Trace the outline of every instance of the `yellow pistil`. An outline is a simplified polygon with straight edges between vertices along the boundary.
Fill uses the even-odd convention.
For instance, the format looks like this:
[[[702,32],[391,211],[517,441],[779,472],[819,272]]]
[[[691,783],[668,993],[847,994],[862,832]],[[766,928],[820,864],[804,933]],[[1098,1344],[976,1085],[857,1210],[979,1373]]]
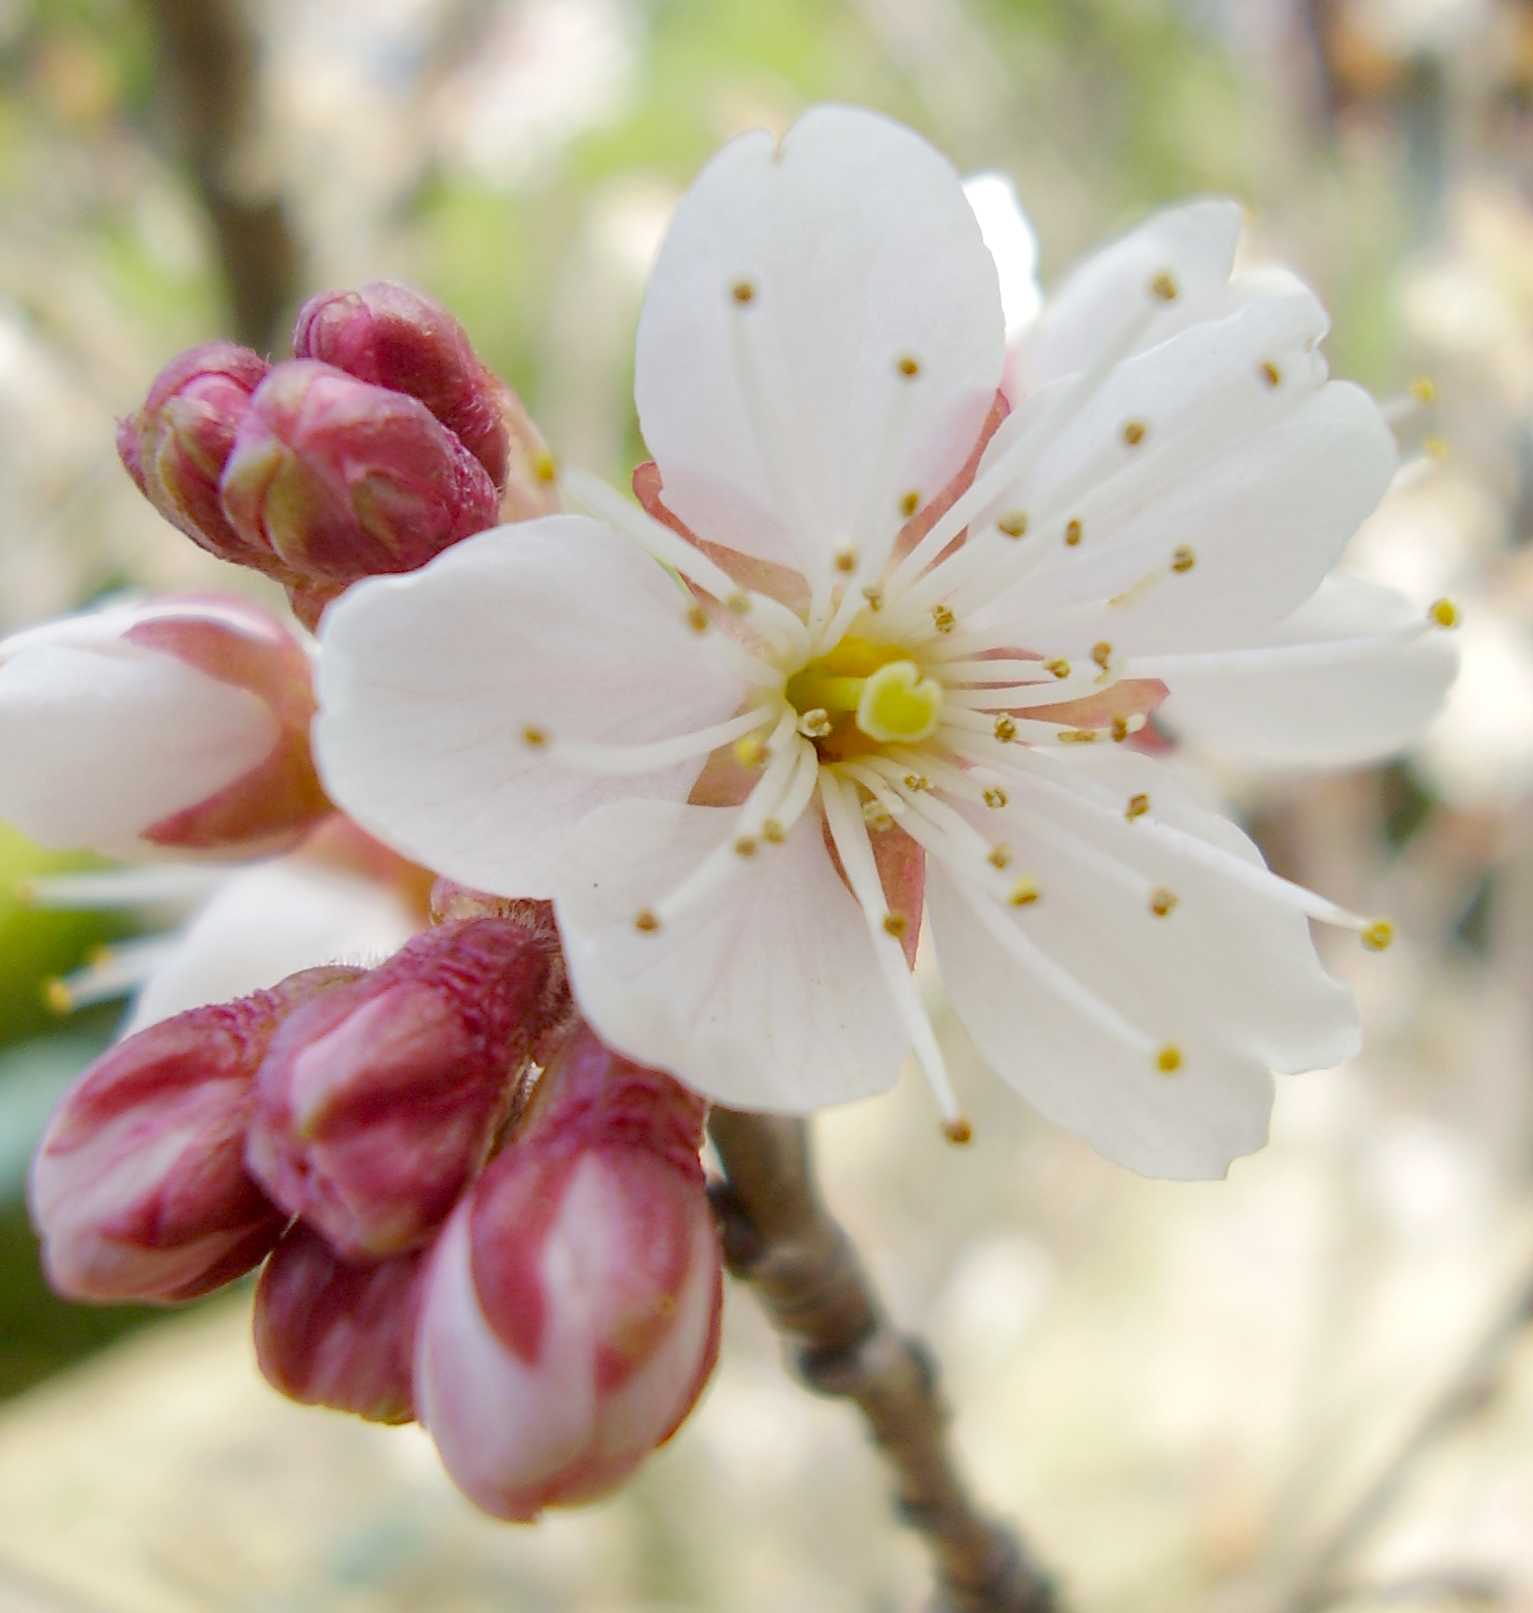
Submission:
[[[866,679],[856,711],[856,726],[872,739],[885,743],[914,743],[928,737],[939,724],[943,692],[936,680],[922,674],[914,662],[902,660],[888,663]]]

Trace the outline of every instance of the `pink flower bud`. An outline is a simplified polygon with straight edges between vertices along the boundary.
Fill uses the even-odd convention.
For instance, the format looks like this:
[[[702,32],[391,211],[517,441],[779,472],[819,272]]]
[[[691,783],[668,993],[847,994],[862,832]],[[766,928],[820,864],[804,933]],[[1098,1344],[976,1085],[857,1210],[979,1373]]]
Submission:
[[[342,1256],[366,1261],[397,1253],[428,1239],[482,1161],[507,1114],[522,1065],[545,1022],[563,1013],[564,982],[553,950],[532,931],[510,920],[483,918],[437,927],[418,936],[384,965],[291,1016],[275,1038],[259,1074],[246,1158],[274,1200],[324,1234]]]
[[[50,1284],[68,1298],[104,1302],[136,1300],[166,1303],[189,1299],[223,1285],[255,1265],[277,1241],[286,1220],[243,1169],[243,1142],[254,1074],[282,1014],[356,971],[318,968],[293,977],[276,990],[190,1011],[153,1025],[115,1046],[89,1069],[62,1100],[34,1159],[29,1182],[29,1203]]]
[[[405,1423],[414,1418],[411,1378],[422,1254],[408,1254],[365,1267],[345,1264],[321,1237],[298,1223],[287,1232],[264,1267],[254,1300],[253,1327],[256,1352],[260,1368],[271,1385],[297,1402],[352,1412],[372,1422]]]
[[[249,564],[250,548],[230,527],[220,504],[219,482],[239,425],[269,366],[258,354],[230,343],[217,342],[190,349],[172,360],[157,377],[140,409],[119,423],[117,438],[120,459],[143,493],[165,517],[200,546],[225,559]]]
[[[308,735],[314,704],[309,656],[297,639],[264,610],[238,599],[188,596],[106,608],[43,625],[0,643],[0,750],[13,760],[0,777],[0,814],[48,846],[130,856],[158,849],[240,856],[285,850],[331,811],[311,760]]]
[[[320,360],[366,382],[416,397],[477,458],[499,490],[505,487],[509,466],[510,446],[503,402],[506,388],[479,360],[463,327],[446,309],[420,293],[398,283],[378,281],[356,290],[324,293],[309,300],[300,311],[293,334],[294,358]]]
[[[482,1509],[501,1518],[529,1521],[545,1507],[586,1502],[611,1490],[676,1429],[696,1401],[715,1363],[721,1296],[721,1259],[698,1158],[704,1105],[667,1077],[620,1059],[582,1028],[544,1078],[526,1128],[498,1155],[458,1207],[431,1255],[425,1279],[415,1367],[416,1401],[451,1477]]]
[[[301,617],[311,626],[324,605],[363,575],[414,570],[458,540],[497,524],[498,502],[495,486],[479,461],[416,398],[371,385],[317,361],[296,360],[275,365],[251,399],[224,470],[221,489],[224,512],[255,557],[251,563],[284,582]]]

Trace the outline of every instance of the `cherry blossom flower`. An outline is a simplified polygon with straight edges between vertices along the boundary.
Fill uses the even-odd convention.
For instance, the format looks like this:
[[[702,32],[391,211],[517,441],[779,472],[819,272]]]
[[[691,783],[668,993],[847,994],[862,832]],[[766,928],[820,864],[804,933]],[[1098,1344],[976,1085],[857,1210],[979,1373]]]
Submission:
[[[576,470],[560,477],[565,500],[587,511],[502,527],[459,543],[416,573],[361,582],[323,620],[316,751],[332,797],[396,849],[467,885],[554,901],[579,1007],[609,1045],[735,1107],[800,1113],[884,1090],[913,1051],[956,1138],[968,1131],[909,965],[924,919],[950,1001],[990,1065],[1039,1109],[1117,1161],[1156,1176],[1214,1176],[1265,1139],[1272,1074],[1334,1065],[1359,1042],[1352,1001],[1319,965],[1307,921],[1318,918],[1384,946],[1389,930],[1271,874],[1253,844],[1129,741],[1164,696],[1213,702],[1224,722],[1311,733],[1328,759],[1402,739],[1401,693],[1387,675],[1360,689],[1336,675],[1361,639],[1391,655],[1431,633],[1432,612],[1398,620],[1365,595],[1325,588],[1335,557],[1395,474],[1396,447],[1381,413],[1359,388],[1330,380],[1318,348],[1328,323],[1314,295],[1287,273],[1231,274],[1238,211],[1204,202],[1163,215],[1080,269],[1008,357],[997,271],[956,173],[916,135],[874,114],[832,106],[808,113],[781,142],[750,134],[725,147],[682,200],[653,274],[638,333],[635,396],[653,463],[636,478],[643,510]]]

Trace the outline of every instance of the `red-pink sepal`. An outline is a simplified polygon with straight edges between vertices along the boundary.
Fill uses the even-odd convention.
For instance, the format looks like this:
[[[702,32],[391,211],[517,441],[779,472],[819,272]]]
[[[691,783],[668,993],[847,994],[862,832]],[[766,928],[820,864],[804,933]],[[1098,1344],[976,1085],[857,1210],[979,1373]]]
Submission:
[[[162,515],[200,546],[225,559],[243,563],[251,562],[250,546],[232,527],[223,513],[219,492],[220,478],[251,397],[269,370],[267,361],[251,350],[224,341],[191,348],[170,361],[155,379],[141,408],[119,422],[116,441],[122,462],[143,493]]]
[[[309,653],[277,618],[250,602],[230,596],[189,596],[152,601],[122,634],[124,640],[172,656],[221,683],[237,687],[260,701],[272,718],[275,732],[271,752],[264,760],[213,795],[142,829],[140,838],[152,845],[185,852],[211,852],[229,856],[251,856],[287,850],[334,810],[317,776],[310,748],[310,725],[316,709]]]
[[[312,626],[325,605],[361,576],[415,570],[447,547],[498,522],[498,495],[493,481],[475,456],[416,398],[359,380],[332,366],[307,359],[276,364],[253,395],[224,468],[221,491],[224,513],[254,557],[249,562],[284,583],[299,617]]]
[[[40,1144],[29,1178],[29,1203],[49,1283],[67,1298],[99,1302],[179,1302],[211,1291],[253,1267],[275,1243],[288,1218],[264,1196],[244,1168],[243,1147],[255,1071],[283,1014],[357,971],[318,968],[293,977],[274,990],[187,1012],[155,1024],[115,1046],[88,1070],[63,1099]]]
[[[415,1369],[416,1404],[454,1481],[485,1511],[508,1520],[531,1521],[544,1507],[579,1504],[610,1491],[675,1431],[701,1393],[716,1360],[721,1299],[721,1258],[697,1154],[705,1106],[667,1077],[619,1058],[581,1027],[549,1070],[524,1126],[484,1172],[445,1228],[430,1257],[423,1294]]]
[[[345,1263],[321,1236],[299,1223],[288,1230],[264,1266],[254,1300],[253,1333],[258,1364],[270,1385],[295,1401],[354,1413],[370,1421],[397,1425],[413,1420],[412,1364],[423,1255],[411,1253],[366,1266]]]
[[[512,919],[482,918],[438,926],[420,934],[384,964],[290,1017],[275,1038],[259,1072],[247,1146],[248,1166],[274,1200],[322,1233],[343,1257],[363,1261],[403,1252],[430,1238],[482,1161],[507,1114],[522,1067],[546,1023],[565,1014],[563,974],[546,942]]]

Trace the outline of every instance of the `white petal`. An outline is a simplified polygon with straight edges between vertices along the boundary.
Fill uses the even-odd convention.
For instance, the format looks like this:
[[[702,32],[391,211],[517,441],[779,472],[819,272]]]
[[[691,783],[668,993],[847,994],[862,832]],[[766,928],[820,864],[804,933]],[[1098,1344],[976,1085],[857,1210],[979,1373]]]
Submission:
[[[392,886],[317,865],[300,852],[232,873],[199,914],[180,933],[175,951],[154,971],[138,996],[121,1034],[126,1035],[187,1009],[232,998],[272,985],[293,972],[329,963],[374,964],[402,946],[422,925],[422,920]]]
[[[1128,344],[1125,354],[1160,341],[1192,321],[1222,314],[1241,223],[1240,207],[1232,201],[1205,199],[1164,210],[1079,264],[1049,298],[1044,312],[1021,345],[1016,364],[1018,396],[1028,395],[1062,376],[1090,367],[1102,353]],[[1155,284],[1162,274],[1170,278],[1161,284],[1176,294],[1169,301],[1156,293]],[[1135,340],[1133,328],[1147,314],[1154,316],[1148,328]]]
[[[1329,578],[1312,600],[1256,642],[1233,653],[1166,657],[1162,672],[1171,694],[1159,713],[1179,734],[1236,762],[1269,767],[1334,767],[1376,760],[1413,743],[1440,709],[1458,664],[1454,635],[1435,630],[1407,640],[1388,629],[1418,622],[1422,611],[1397,592],[1350,576]]]
[[[810,111],[777,144],[763,131],[736,139],[711,162],[679,205],[649,286],[638,333],[635,393],[645,439],[662,473],[666,503],[698,536],[817,575],[843,546],[858,548],[869,575],[891,545],[903,518],[899,500],[909,491],[929,498],[945,486],[969,455],[1002,376],[1003,328],[996,273],[956,174],[946,160],[910,131],[874,113],[833,106]],[[907,379],[898,366],[908,356],[920,373]],[[736,301],[736,287],[749,288],[749,302]]]
[[[0,647],[0,814],[46,846],[128,856],[154,849],[137,838],[162,820],[213,796],[266,759],[280,736],[269,707],[250,693],[208,676],[179,659],[111,636],[111,611],[36,628]]]
[[[1040,448],[1026,449],[1024,437],[999,434],[987,452],[994,462],[1011,444],[1024,461],[1018,480],[992,505],[991,524],[1009,509],[1029,512],[1027,544],[1043,547],[1006,561],[1007,540],[982,523],[1001,566],[1031,566],[1009,590],[997,570],[988,598],[967,625],[1000,633],[1005,643],[1111,642],[1121,650],[1224,648],[1294,611],[1315,591],[1347,540],[1386,490],[1397,460],[1392,438],[1371,398],[1350,384],[1325,382],[1325,365],[1312,348],[1324,328],[1324,315],[1306,292],[1258,297],[1222,321],[1194,326],[1116,369],[1079,413],[1054,408],[1038,427]],[[1184,548],[1193,556],[1191,570],[1173,572],[1172,559]],[[1038,400],[1038,410],[1071,387],[1066,380]],[[1068,522],[1079,521],[1079,543],[1065,543]],[[1137,445],[1124,436],[1129,426],[1143,428]],[[1264,371],[1269,363],[1280,380],[1272,386]]]
[[[607,799],[626,796],[685,796],[702,759],[611,780],[560,762],[558,743],[641,745],[705,728],[736,711],[745,691],[686,624],[688,597],[668,574],[628,541],[591,520],[558,515],[490,531],[452,547],[420,571],[360,583],[327,612],[323,621],[316,747],[322,774],[334,798],[362,825],[413,859],[466,884],[512,896],[547,896],[560,841],[586,812]],[[525,743],[529,727],[548,739],[541,747]]]
[[[1002,174],[989,172],[975,175],[964,182],[964,192],[978,220],[983,240],[996,265],[1008,344],[1036,318],[1043,300],[1037,276],[1038,242],[1030,222],[1022,210],[1011,181]]]
[[[876,1093],[893,1085],[904,1051],[860,909],[833,869],[817,811],[806,811],[781,845],[762,844],[753,858],[740,858],[734,876],[651,934],[637,932],[634,916],[667,896],[730,831],[735,814],[725,809],[637,801],[599,809],[573,836],[555,902],[576,997],[603,1040],[636,1060],[664,1069],[709,1098],[743,1108],[801,1113]]]
[[[1220,1175],[1233,1158],[1262,1145],[1271,1094],[1267,1072],[1328,1066],[1356,1050],[1358,1025],[1349,998],[1320,968],[1303,915],[1276,897],[1258,894],[1156,839],[1122,814],[1130,795],[1148,793],[1156,820],[1184,829],[1249,864],[1260,856],[1235,826],[1195,805],[1158,763],[1117,752],[1040,773],[1109,806],[1106,815],[1089,812],[1019,777],[1010,783],[1011,807],[975,823],[1011,846],[1015,867],[1036,879],[1041,897],[1004,917],[1105,1005],[1106,1014],[1088,1012],[1015,959],[977,921],[950,873],[928,868],[934,941],[947,991],[987,1060],[1045,1114],[1083,1136],[1104,1155],[1147,1174],[1182,1178]],[[1180,1049],[1182,1067],[1169,1077],[1156,1069],[1156,1052],[1166,1044]],[[1163,887],[1178,899],[1164,918],[1150,911],[1149,893]],[[1137,1041],[1113,1033],[1114,1014],[1140,1034]]]

